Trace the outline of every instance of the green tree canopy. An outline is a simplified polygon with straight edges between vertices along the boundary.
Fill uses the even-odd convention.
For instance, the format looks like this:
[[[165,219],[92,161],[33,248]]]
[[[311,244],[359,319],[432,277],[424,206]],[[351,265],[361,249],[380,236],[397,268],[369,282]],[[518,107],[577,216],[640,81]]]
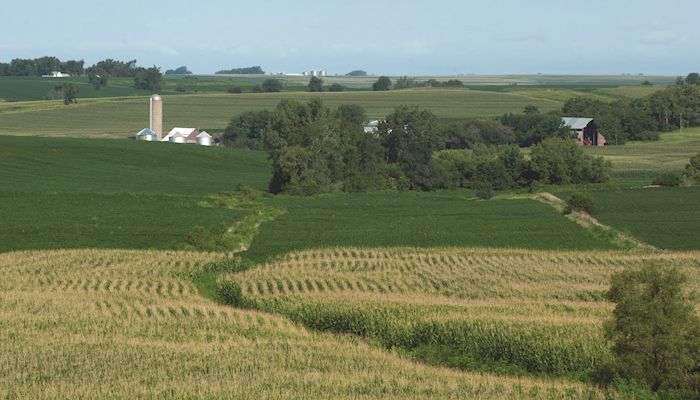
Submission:
[[[261,88],[263,92],[281,92],[283,87],[283,85],[281,81],[277,79],[266,79],[261,83],[260,88]]]
[[[696,315],[693,304],[683,290],[688,278],[677,269],[654,265],[638,270],[628,270],[613,275],[607,297],[615,306],[612,320],[605,326],[605,337],[611,341],[615,358],[611,366],[612,372],[653,391],[664,393],[664,398],[700,399],[700,318]]]
[[[323,90],[323,81],[320,77],[312,76],[309,81],[308,85],[307,86],[309,91],[312,92],[322,92]]]
[[[375,91],[385,91],[390,90],[392,86],[392,82],[390,78],[386,76],[382,76],[378,78],[378,80],[373,84],[372,89]]]
[[[134,84],[137,89],[156,91],[161,90],[163,83],[163,77],[161,73],[159,68],[154,66],[154,67],[139,70],[136,74],[134,78]]]

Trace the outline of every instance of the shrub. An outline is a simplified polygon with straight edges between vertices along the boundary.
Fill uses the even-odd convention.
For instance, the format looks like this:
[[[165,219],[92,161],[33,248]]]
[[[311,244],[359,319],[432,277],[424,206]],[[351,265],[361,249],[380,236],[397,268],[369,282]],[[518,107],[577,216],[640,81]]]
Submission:
[[[569,214],[574,211],[585,212],[591,214],[594,212],[595,206],[594,202],[590,194],[581,192],[577,192],[572,194],[566,201],[566,207],[564,211],[565,214]]]
[[[689,164],[686,165],[684,173],[685,177],[689,179],[692,182],[696,184],[700,184],[700,153],[690,159]]]
[[[642,141],[658,141],[660,138],[660,133],[656,131],[644,131],[634,136],[634,139]]]
[[[227,88],[227,92],[233,94],[239,94],[243,92],[243,89],[239,86],[234,86],[236,87],[232,87],[228,89]]]
[[[667,187],[676,187],[680,186],[682,182],[682,177],[680,173],[674,172],[665,172],[660,175],[653,181],[653,185],[657,185]]]
[[[334,92],[340,92],[345,90],[345,87],[338,83],[334,83],[330,85],[329,90],[329,91]]]
[[[492,198],[494,194],[493,190],[490,184],[481,184],[478,188],[476,192],[476,195],[479,199],[484,200],[488,200]]]
[[[233,281],[230,281],[219,285],[219,294],[224,303],[233,306],[243,306],[243,296],[241,287],[238,283]]]

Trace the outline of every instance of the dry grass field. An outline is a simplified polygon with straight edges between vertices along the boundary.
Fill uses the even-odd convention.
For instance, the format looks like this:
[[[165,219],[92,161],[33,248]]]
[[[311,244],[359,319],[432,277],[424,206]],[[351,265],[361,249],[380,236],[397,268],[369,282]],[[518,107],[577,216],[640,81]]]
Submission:
[[[542,380],[463,372],[418,364],[396,352],[386,351],[350,336],[338,336],[310,331],[287,318],[258,311],[237,309],[212,302],[199,295],[191,279],[220,254],[155,251],[115,250],[51,250],[0,254],[0,388],[0,399],[112,398],[117,399],[150,398],[310,398],[378,398],[581,399],[625,398],[579,383],[552,379]],[[291,292],[264,289],[267,281],[300,282],[322,270],[325,278],[302,292],[301,299],[310,294],[320,299],[321,286],[335,292],[327,300],[338,298],[359,302],[363,297],[386,300],[393,297],[405,303],[412,295],[458,305],[473,304],[475,314],[494,314],[489,308],[502,308],[505,322],[529,315],[528,302],[541,311],[550,300],[554,306],[549,314],[594,326],[610,307],[595,302],[588,306],[566,294],[566,282],[572,282],[578,290],[599,290],[602,279],[581,271],[564,274],[570,254],[541,253],[548,262],[565,262],[560,269],[518,267],[519,260],[530,265],[542,255],[532,252],[506,252],[496,257],[487,252],[466,253],[460,250],[421,252],[404,250],[366,251],[347,249],[323,253],[309,252],[290,255],[280,262],[242,275],[244,281],[264,283],[255,296],[288,296]],[[461,270],[485,273],[498,268],[495,260],[514,261],[515,269],[494,274],[480,290]],[[460,300],[440,278],[448,266],[454,270],[458,288],[475,287],[474,295]],[[521,305],[498,304],[497,296],[531,299]],[[690,255],[678,254],[668,259],[695,269],[697,261],[688,263]],[[590,317],[558,309],[569,303],[573,309],[592,309]],[[634,256],[619,256],[611,265],[618,267],[641,258]],[[609,262],[606,254],[590,256],[596,269]],[[352,287],[339,286],[346,276]],[[523,286],[516,288],[513,281],[519,276]],[[542,284],[531,280],[540,273]],[[395,276],[396,287],[386,283]]]

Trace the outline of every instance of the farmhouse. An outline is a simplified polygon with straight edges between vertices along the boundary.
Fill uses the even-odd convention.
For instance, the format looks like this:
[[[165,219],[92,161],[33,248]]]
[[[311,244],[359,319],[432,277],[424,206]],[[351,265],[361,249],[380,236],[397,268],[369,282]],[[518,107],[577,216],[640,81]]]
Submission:
[[[572,132],[576,132],[578,141],[581,145],[588,146],[605,146],[606,142],[605,138],[601,133],[596,123],[592,118],[572,117],[563,117],[562,120],[564,125],[570,127]]]
[[[50,73],[46,75],[42,75],[42,77],[57,78],[69,77],[72,75],[64,73],[63,73],[59,71],[51,71]]]
[[[376,133],[378,130],[380,121],[378,120],[372,120],[367,122],[366,122],[364,126],[364,132],[367,133]]]

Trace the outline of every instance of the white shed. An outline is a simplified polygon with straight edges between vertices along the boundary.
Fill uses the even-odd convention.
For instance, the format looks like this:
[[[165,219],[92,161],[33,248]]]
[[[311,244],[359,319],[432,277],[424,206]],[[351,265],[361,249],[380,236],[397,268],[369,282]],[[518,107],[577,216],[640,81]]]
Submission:
[[[194,132],[197,130],[194,128],[187,128],[175,127],[160,141],[167,142],[174,141],[170,139],[175,135],[179,135],[185,138],[185,139],[189,136]],[[186,140],[182,142],[183,143],[187,142],[186,141]]]
[[[212,136],[205,131],[202,131],[202,132],[198,134],[196,138],[196,142],[198,145],[207,146],[211,146],[212,144]]]
[[[136,134],[135,137],[136,140],[147,141],[157,141],[157,134],[150,129],[146,128]]]

